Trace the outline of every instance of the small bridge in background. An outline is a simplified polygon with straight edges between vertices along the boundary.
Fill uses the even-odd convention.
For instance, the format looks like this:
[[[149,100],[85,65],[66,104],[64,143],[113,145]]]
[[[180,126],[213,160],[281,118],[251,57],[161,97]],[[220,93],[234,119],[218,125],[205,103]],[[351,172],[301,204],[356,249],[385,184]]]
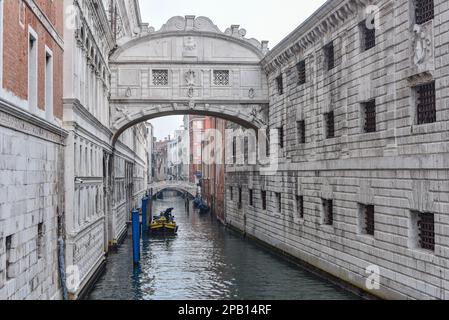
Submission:
[[[155,195],[160,192],[163,191],[171,191],[169,190],[178,191],[184,193],[188,193],[190,196],[194,198],[196,196],[198,189],[197,185],[189,182],[183,181],[161,181],[163,182],[158,182],[150,184],[149,188],[153,190],[153,195]]]

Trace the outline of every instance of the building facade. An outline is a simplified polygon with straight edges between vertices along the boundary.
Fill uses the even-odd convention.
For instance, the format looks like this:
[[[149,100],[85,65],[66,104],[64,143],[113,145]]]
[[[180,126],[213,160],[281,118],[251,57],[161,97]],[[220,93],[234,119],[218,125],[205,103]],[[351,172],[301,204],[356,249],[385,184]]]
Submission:
[[[449,59],[447,48],[447,2],[442,0],[360,1],[333,0],[328,2],[266,55],[262,62],[270,84],[269,128],[278,132],[279,139],[270,143],[279,147],[279,171],[274,175],[262,175],[249,166],[230,166],[226,173],[227,194],[226,199],[227,221],[238,229],[357,287],[367,290],[367,275],[378,274],[380,281],[370,292],[383,298],[447,299],[449,295],[448,268],[449,248],[447,240],[449,199],[448,190],[448,76],[446,63]]]
[[[206,117],[204,123],[205,134],[203,140],[203,158],[204,166],[202,182],[202,195],[203,199],[211,209],[213,215],[215,215],[220,221],[225,222],[225,173],[226,137],[227,121],[213,117]]]
[[[64,127],[69,133],[65,150],[66,166],[65,165],[66,258],[65,265],[77,267],[80,284],[74,288],[69,288],[69,293],[75,298],[82,296],[89,283],[102,268],[105,262],[105,254],[110,246],[116,245],[124,237],[132,209],[138,206],[138,199],[144,195],[147,189],[147,150],[148,146],[146,125],[142,123],[125,131],[116,142],[112,144],[112,133],[110,129],[110,110],[109,106],[110,82],[109,55],[123,38],[130,38],[140,26],[140,17],[137,1],[112,0],[108,1],[82,1],[64,0],[64,12],[73,14],[73,22],[65,24],[64,37]]]
[[[61,299],[61,290],[58,263],[58,239],[61,235],[64,197],[63,173],[64,163],[63,151],[66,132],[61,126],[63,113],[62,102],[63,24],[63,11],[62,2],[7,1],[1,0],[0,5],[0,215],[0,299]]]

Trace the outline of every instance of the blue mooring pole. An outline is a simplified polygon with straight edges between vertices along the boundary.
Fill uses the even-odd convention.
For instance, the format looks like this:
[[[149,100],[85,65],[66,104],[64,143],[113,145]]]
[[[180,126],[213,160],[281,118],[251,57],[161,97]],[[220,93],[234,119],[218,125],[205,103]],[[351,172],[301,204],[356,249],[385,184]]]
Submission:
[[[140,261],[140,215],[138,210],[137,209],[133,209],[132,214],[132,231],[133,251],[133,261],[136,266]]]
[[[148,202],[149,198],[146,196],[144,196],[142,200],[142,231],[144,235],[148,230],[148,223],[147,214]]]

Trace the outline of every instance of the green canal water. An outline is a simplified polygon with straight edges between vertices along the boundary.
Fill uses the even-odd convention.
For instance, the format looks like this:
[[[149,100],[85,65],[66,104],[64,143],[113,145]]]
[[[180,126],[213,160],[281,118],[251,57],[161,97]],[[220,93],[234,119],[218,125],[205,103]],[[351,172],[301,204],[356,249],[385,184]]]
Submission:
[[[116,252],[109,254],[106,271],[93,288],[89,296],[91,300],[245,300],[313,300],[347,300],[360,298],[317,276],[312,273],[229,230],[219,224],[208,215],[202,217],[197,211],[186,212],[183,199],[179,197],[172,197],[154,202],[155,212],[159,212],[168,207],[173,207],[180,228],[177,237],[168,239],[150,238],[142,240],[142,260],[139,268],[134,268],[132,262],[132,245],[130,235]]]

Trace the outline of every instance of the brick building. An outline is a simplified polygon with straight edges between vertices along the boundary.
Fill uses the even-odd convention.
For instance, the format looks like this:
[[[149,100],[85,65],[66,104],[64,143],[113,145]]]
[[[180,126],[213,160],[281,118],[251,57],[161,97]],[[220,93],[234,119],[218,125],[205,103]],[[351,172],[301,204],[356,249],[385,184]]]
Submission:
[[[62,110],[63,10],[62,1],[18,1],[0,0],[0,175],[0,299],[52,299],[61,298],[61,293],[58,266],[58,238],[61,234],[61,217],[63,210],[63,144],[67,133],[61,128]]]
[[[213,117],[205,117],[204,126],[205,133],[203,147],[203,158],[204,164],[202,184],[202,197],[211,208],[212,212],[220,221],[225,222],[225,210],[224,206],[225,200],[225,131],[227,127],[227,121],[225,120]]]

